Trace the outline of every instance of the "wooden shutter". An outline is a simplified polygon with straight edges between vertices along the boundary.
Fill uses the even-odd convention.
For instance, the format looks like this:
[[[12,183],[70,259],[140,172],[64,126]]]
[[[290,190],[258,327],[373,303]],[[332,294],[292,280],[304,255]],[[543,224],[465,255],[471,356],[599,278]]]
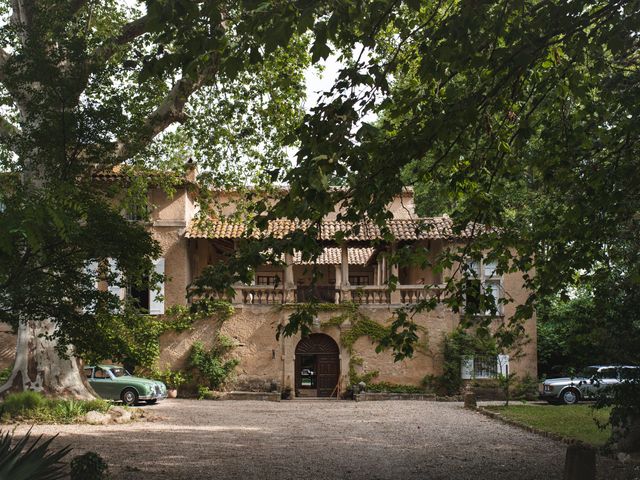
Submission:
[[[150,285],[149,294],[149,313],[152,315],[161,315],[165,313],[165,308],[164,295],[165,291],[164,278],[154,289]],[[154,270],[156,274],[164,275],[165,271],[165,258],[160,258],[154,261]]]

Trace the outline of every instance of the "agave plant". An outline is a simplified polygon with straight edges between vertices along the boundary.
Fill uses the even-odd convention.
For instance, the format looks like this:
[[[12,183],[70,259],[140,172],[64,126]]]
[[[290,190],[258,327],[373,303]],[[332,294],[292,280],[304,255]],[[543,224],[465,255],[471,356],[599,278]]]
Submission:
[[[48,450],[51,443],[58,435],[41,442],[42,435],[35,439],[31,445],[27,448],[30,438],[31,429],[25,436],[19,440],[12,446],[13,440],[13,433],[0,434],[0,480],[54,480],[68,477],[63,470],[65,466],[61,461],[71,450],[71,446],[66,446],[59,450],[53,451]]]

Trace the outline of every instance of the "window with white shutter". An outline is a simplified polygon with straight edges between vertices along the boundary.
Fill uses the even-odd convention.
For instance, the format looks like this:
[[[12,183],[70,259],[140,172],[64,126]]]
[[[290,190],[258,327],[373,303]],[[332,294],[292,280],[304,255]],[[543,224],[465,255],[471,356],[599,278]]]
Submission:
[[[165,313],[165,308],[164,295],[165,291],[164,278],[155,288],[151,287],[149,290],[149,313],[152,315],[161,315]],[[155,273],[164,276],[165,272],[165,259],[162,257],[154,261],[154,269]]]
[[[121,300],[124,299],[125,294],[125,290],[122,286],[122,273],[119,269],[116,260],[112,258],[108,259],[110,277],[110,281],[108,287],[108,292],[117,297]]]

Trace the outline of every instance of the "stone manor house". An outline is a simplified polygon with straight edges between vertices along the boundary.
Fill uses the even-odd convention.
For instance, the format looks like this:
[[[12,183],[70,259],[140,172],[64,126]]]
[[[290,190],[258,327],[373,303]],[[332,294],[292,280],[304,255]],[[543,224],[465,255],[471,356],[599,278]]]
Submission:
[[[339,245],[334,240],[334,233],[347,230],[347,225],[336,220],[335,213],[325,218],[319,233],[325,250],[315,264],[321,274],[319,283],[311,284],[312,266],[303,262],[300,255],[286,256],[284,267],[264,266],[257,270],[253,284],[235,286],[236,294],[232,301],[236,313],[221,325],[213,319],[198,321],[191,330],[180,333],[166,333],[161,340],[160,367],[184,367],[194,340],[209,344],[221,333],[233,339],[236,345],[231,354],[239,360],[233,386],[240,390],[266,390],[290,387],[296,396],[331,396],[348,386],[350,370],[359,374],[377,371],[376,381],[419,386],[426,375],[440,375],[443,362],[442,347],[444,335],[457,327],[460,317],[441,304],[433,311],[417,314],[415,319],[420,326],[420,346],[411,359],[395,362],[390,352],[376,353],[372,339],[365,335],[344,341],[351,322],[330,322],[341,313],[338,303],[358,304],[360,313],[380,324],[388,323],[395,309],[438,293],[425,287],[439,284],[456,272],[456,266],[440,273],[415,267],[401,268],[388,262],[384,253],[406,245],[426,247],[433,256],[448,246],[465,242],[470,232],[453,235],[451,221],[447,216],[421,219],[414,214],[413,191],[406,191],[387,206],[394,217],[388,224],[395,237],[394,243],[385,243],[376,227],[366,225]],[[152,315],[162,315],[168,305],[187,304],[186,288],[207,265],[221,261],[234,250],[237,239],[244,233],[244,226],[225,217],[234,211],[233,195],[220,193],[226,205],[219,219],[213,219],[206,229],[199,229],[194,221],[197,205],[188,181],[170,197],[161,188],[153,188],[148,192],[151,209],[148,227],[162,247],[163,257],[156,261],[156,271],[167,276],[161,294],[135,292]],[[467,357],[461,366],[463,378],[489,378],[508,369],[519,376],[537,376],[536,326],[534,317],[524,325],[529,338],[520,357],[479,358]],[[496,275],[490,263],[477,265],[484,289],[490,289],[495,297],[508,297],[514,301],[500,307],[500,315],[507,319],[513,315],[516,305],[525,301],[527,293],[522,286],[522,276],[518,274]],[[276,326],[287,321],[293,303],[307,301],[313,297],[333,306],[321,309],[310,336],[276,337]],[[0,368],[13,359],[13,335],[5,329],[0,335]],[[274,232],[285,233],[295,227],[289,220],[274,221],[268,228]],[[389,293],[386,283],[391,274],[400,279],[396,290]],[[99,182],[118,181],[118,173],[109,173],[96,176]],[[115,287],[113,293],[127,296],[127,290]],[[421,221],[430,226],[422,230],[417,227]]]

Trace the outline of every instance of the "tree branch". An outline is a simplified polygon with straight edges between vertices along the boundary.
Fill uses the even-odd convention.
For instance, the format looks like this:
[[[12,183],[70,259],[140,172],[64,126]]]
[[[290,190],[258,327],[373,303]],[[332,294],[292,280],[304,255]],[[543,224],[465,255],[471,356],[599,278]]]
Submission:
[[[12,149],[16,137],[20,134],[20,130],[15,126],[3,117],[0,117],[0,142],[5,144]]]
[[[218,68],[217,55],[211,66],[205,68],[194,78],[185,76],[178,80],[156,109],[146,118],[142,127],[135,137],[118,141],[116,151],[116,164],[129,159],[149,144],[157,135],[176,122],[182,123],[187,120],[184,108],[190,96],[202,86],[206,80],[216,75]]]
[[[90,62],[93,67],[99,66],[105,63],[114,55],[118,48],[134,40],[148,31],[150,15],[145,15],[128,23],[123,26],[121,32],[117,35],[107,40],[97,49]]]

